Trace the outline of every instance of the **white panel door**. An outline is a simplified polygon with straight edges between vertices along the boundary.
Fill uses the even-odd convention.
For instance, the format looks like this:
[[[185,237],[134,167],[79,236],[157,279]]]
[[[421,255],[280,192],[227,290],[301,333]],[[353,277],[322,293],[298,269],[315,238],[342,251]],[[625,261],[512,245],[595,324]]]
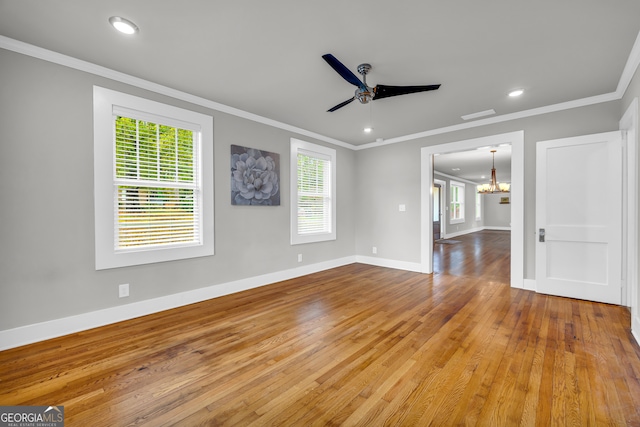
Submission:
[[[536,193],[536,290],[542,293],[608,303],[621,304],[621,294],[622,142],[620,131],[600,134],[537,142]]]

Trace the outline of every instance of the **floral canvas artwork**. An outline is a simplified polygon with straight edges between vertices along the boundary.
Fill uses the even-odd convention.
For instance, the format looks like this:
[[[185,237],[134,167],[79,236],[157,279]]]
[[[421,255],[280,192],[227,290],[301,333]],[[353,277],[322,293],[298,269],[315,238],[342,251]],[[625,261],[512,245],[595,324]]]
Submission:
[[[249,205],[280,206],[279,180],[279,154],[241,146],[231,145],[231,205]]]

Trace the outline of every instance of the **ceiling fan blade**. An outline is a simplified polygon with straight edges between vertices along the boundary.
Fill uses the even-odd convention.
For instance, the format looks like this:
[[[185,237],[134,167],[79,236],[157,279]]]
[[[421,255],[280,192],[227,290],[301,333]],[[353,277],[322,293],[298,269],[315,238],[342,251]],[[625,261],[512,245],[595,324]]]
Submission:
[[[348,82],[355,86],[362,88],[366,91],[366,87],[362,81],[351,71],[337,59],[331,54],[326,54],[321,57],[330,65],[330,66]]]
[[[373,98],[375,100],[395,96],[427,91],[436,90],[440,87],[440,83],[435,85],[409,86],[399,86],[377,85],[374,89],[375,94]]]
[[[327,111],[327,112],[331,112],[335,111],[340,108],[347,105],[353,101],[355,100],[355,96],[335,106],[328,110]]]

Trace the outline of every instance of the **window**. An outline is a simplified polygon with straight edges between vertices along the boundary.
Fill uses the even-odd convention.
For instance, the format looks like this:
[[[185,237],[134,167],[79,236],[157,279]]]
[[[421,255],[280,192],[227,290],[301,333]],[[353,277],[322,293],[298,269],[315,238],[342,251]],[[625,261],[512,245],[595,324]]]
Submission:
[[[476,221],[480,221],[482,218],[482,195],[476,191],[475,196],[475,217]]]
[[[213,174],[212,117],[94,86],[94,148],[96,269],[102,269],[213,255]]]
[[[465,212],[464,198],[465,200],[465,184],[453,181],[450,182],[451,188],[450,211],[450,223],[463,223],[465,219],[464,210]]]
[[[336,150],[322,146],[294,139],[291,140],[291,244],[298,244],[331,240],[336,240],[335,220],[336,216],[336,205],[335,201],[336,185]]]
[[[437,184],[433,186],[433,222],[439,222],[440,220],[441,208],[440,206],[441,202],[440,194],[441,186]]]

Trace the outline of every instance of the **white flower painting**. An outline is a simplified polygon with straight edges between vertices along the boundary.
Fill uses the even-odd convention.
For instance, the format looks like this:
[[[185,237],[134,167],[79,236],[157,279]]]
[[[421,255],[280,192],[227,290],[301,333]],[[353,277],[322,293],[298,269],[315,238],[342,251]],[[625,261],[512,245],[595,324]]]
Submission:
[[[280,206],[279,180],[279,154],[259,150],[235,145],[231,145],[231,205],[249,205]]]

